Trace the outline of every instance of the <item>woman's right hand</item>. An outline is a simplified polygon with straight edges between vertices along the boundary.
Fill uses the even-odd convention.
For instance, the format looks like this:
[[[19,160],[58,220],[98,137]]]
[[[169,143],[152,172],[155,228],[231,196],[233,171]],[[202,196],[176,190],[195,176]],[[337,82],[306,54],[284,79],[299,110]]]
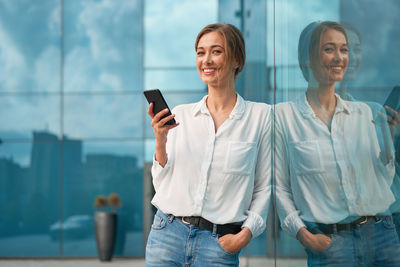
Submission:
[[[160,163],[161,166],[165,166],[167,161],[166,146],[168,131],[173,128],[179,125],[179,123],[172,125],[165,125],[169,121],[176,116],[172,114],[164,118],[161,117],[168,113],[168,109],[164,109],[156,114],[154,114],[153,109],[154,104],[150,103],[148,110],[148,113],[152,119],[151,125],[153,129],[155,136],[156,147],[155,156],[156,160]]]
[[[321,234],[313,234],[306,229],[305,227],[302,227],[298,232],[296,237],[301,243],[304,247],[315,253],[318,253],[323,251],[327,249],[329,246],[331,242],[331,238],[325,235]]]

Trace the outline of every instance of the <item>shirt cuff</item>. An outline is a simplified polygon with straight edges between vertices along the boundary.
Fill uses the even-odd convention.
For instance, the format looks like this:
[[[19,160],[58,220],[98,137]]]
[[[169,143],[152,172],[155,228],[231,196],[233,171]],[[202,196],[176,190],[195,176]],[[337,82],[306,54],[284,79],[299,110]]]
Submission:
[[[299,216],[299,210],[288,215],[283,222],[281,226],[283,227],[281,228],[285,231],[291,236],[295,238],[296,238],[298,232],[301,227],[306,227],[304,223],[300,217]]]
[[[252,234],[252,238],[254,238],[260,235],[264,230],[266,226],[265,222],[260,215],[251,211],[247,211],[248,218],[247,216],[247,218],[242,225],[242,229],[244,227],[248,227]]]
[[[152,168],[151,172],[152,172],[153,179],[158,179],[161,175],[162,177],[163,173],[167,172],[171,165],[169,160],[168,159],[168,154],[167,157],[167,161],[164,167],[161,166],[159,162],[155,159],[155,153],[153,156],[153,161]]]

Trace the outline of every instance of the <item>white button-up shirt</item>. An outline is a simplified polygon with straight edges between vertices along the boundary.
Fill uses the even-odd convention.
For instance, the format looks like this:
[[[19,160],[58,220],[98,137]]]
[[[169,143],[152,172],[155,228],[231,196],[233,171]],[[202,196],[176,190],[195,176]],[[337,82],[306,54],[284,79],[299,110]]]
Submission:
[[[214,122],[206,105],[206,96],[198,103],[179,105],[171,111],[176,115],[175,120],[181,124],[168,132],[167,147],[168,160],[164,168],[154,159],[152,169],[153,182],[156,193],[151,203],[165,213],[177,216],[200,216],[216,224],[223,224],[244,221],[242,227],[248,226],[254,237],[262,233],[265,228],[271,189],[271,129],[270,106],[266,104],[244,101],[242,97],[237,94],[237,101],[228,119],[215,131]]]
[[[283,229],[295,237],[300,228],[304,226],[304,221],[323,223],[327,224],[339,222],[352,216],[383,214],[394,200],[390,187],[394,176],[393,145],[386,145],[386,151],[381,153],[376,126],[371,110],[367,105],[359,102],[346,102],[336,95],[337,99],[337,104],[331,124],[331,130],[317,117],[308,103],[305,96],[295,102],[281,103],[276,106],[276,143],[275,168],[277,204],[277,208]]]

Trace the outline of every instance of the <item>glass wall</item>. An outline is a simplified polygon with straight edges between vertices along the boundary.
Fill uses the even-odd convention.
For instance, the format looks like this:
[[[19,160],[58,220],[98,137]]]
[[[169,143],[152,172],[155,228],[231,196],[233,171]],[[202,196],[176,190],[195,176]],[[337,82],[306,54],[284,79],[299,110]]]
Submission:
[[[117,1],[65,1],[46,0],[38,2],[14,1],[0,1],[0,60],[2,67],[0,74],[0,167],[0,257],[22,257],[97,256],[94,234],[93,204],[96,196],[117,193],[122,200],[122,207],[118,212],[118,233],[115,251],[116,256],[143,256],[143,208],[144,124],[144,104],[142,100],[142,91],[144,82],[143,57],[143,18],[144,6],[142,1],[121,0]]]
[[[396,149],[398,136],[394,124],[385,120],[383,105],[394,87],[400,84],[400,33],[399,24],[400,2],[396,0],[381,1],[245,0],[117,0],[93,0],[71,1],[53,0],[19,1],[0,1],[0,145],[0,257],[93,257],[97,255],[93,229],[94,200],[96,196],[118,193],[123,205],[118,211],[118,233],[115,255],[144,257],[144,247],[154,211],[149,203],[153,193],[149,171],[154,151],[154,137],[147,112],[147,103],[142,94],[143,89],[160,88],[171,108],[179,104],[197,102],[207,93],[207,89],[199,77],[195,65],[194,42],[198,32],[207,24],[221,22],[234,24],[242,31],[246,42],[246,65],[236,82],[237,92],[246,99],[273,105],[273,199],[267,222],[267,230],[241,252],[242,258],[262,257],[284,263],[288,259],[300,266],[305,266],[310,253],[295,236],[303,224],[314,231],[313,223],[332,224],[348,224],[362,216],[393,214],[400,222],[398,198],[400,190],[397,168],[399,153]],[[333,109],[328,117],[305,93],[320,84],[316,68],[308,59],[314,51],[308,46],[315,24],[304,30],[311,22],[336,21],[342,23],[347,33],[347,69],[334,85],[337,96],[346,101],[343,109],[350,114],[353,108],[361,111],[359,121],[346,121]],[[341,61],[330,65],[330,75],[343,67]],[[302,113],[310,115],[315,124],[303,124]],[[343,248],[335,238],[330,247]],[[301,70],[299,60],[305,60]]]
[[[274,40],[267,43],[267,64],[276,67],[275,75],[271,76],[274,82],[274,169],[273,173],[275,193],[277,230],[275,234],[277,262],[287,257],[302,257],[303,267],[307,262],[321,266],[370,266],[399,265],[398,254],[400,250],[395,229],[398,225],[398,184],[396,147],[398,138],[396,126],[398,122],[396,113],[386,113],[383,104],[392,103],[395,110],[399,109],[398,89],[393,95],[389,96],[393,88],[400,83],[400,68],[398,50],[400,28],[393,26],[399,22],[397,13],[400,9],[400,1],[374,1],[301,1],[283,0],[279,1],[268,1],[268,7],[274,8],[273,16],[268,18],[268,30],[274,32]],[[341,23],[342,27],[323,21],[335,21]]]

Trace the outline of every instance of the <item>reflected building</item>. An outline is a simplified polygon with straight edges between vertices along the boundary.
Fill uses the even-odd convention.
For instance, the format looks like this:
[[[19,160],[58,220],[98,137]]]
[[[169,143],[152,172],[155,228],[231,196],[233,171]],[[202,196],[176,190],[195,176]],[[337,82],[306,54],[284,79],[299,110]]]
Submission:
[[[26,180],[28,169],[20,166],[11,158],[0,158],[0,212],[2,219],[0,219],[0,236],[8,236],[17,234],[21,229],[22,225],[21,220],[21,215],[24,211],[24,206],[20,203],[25,203],[26,195],[28,188],[26,184]]]

